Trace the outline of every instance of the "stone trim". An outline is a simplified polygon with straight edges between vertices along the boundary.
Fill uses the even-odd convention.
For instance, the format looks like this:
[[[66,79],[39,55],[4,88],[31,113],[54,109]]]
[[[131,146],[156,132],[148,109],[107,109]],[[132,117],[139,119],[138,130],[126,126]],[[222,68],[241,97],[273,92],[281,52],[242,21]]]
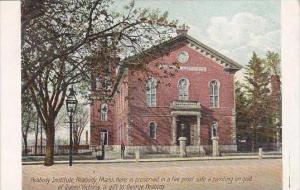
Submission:
[[[198,111],[171,111],[171,115],[172,117],[175,116],[186,116],[184,115],[191,116],[197,116],[201,117],[201,113]]]
[[[156,154],[154,153],[161,154],[178,154],[180,153],[180,149],[179,146],[161,146],[150,145],[146,146],[126,146],[125,149],[125,153],[128,154],[135,154],[136,151],[139,151],[141,155],[142,154]],[[187,153],[192,153],[196,154],[197,153],[201,155],[205,155],[205,152],[203,146],[186,146],[186,149]],[[117,145],[112,148],[116,151],[119,151],[120,149],[119,145]]]
[[[172,143],[171,144],[175,146],[177,141],[176,136],[177,136],[177,132],[176,127],[177,129],[176,124],[176,116],[172,116],[172,122],[171,126],[172,136],[171,140],[172,138]]]
[[[131,135],[132,131],[132,126],[128,121],[127,128],[127,141],[128,145],[132,145],[133,144]]]
[[[236,139],[236,113],[234,109],[232,111],[232,116],[233,114],[232,119],[232,135],[231,133],[232,138],[232,142],[233,144],[237,144]]]
[[[140,154],[153,154],[155,153],[160,154],[158,153],[167,154],[179,154],[180,150],[179,146],[171,146],[173,145],[163,146],[149,145],[147,146],[126,146],[125,148],[125,152],[127,155],[130,154],[136,154],[134,153],[139,150]],[[206,153],[206,151],[211,152],[212,152],[212,145],[202,145],[200,146],[186,146],[186,150],[188,154],[199,154],[200,156],[204,156],[210,153]],[[219,152],[229,153],[230,152],[237,152],[237,145],[219,145]],[[116,151],[120,151],[122,146],[118,145],[110,145],[110,150]]]

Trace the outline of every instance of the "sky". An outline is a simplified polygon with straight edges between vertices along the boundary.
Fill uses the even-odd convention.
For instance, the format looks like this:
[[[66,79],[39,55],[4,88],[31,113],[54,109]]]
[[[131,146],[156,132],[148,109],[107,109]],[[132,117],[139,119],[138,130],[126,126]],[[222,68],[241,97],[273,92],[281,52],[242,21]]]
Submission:
[[[170,19],[178,20],[180,24],[187,24],[190,28],[188,34],[205,44],[214,49],[231,58],[242,65],[246,65],[254,51],[260,56],[264,57],[267,51],[274,51],[280,53],[280,0],[135,0],[136,7],[159,9],[163,12],[168,11]],[[126,3],[127,5],[131,0],[115,0],[115,9],[121,11]]]

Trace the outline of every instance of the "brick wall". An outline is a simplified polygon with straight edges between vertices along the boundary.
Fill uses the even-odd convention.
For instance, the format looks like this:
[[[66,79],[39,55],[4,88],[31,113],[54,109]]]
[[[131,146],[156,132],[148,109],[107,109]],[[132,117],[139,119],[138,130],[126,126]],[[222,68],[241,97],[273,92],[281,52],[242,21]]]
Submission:
[[[147,107],[145,100],[145,83],[139,82],[137,78],[142,74],[135,71],[129,71],[129,108],[130,106],[129,118],[132,122],[133,145],[143,145],[158,144],[169,145],[171,140],[171,122],[169,106],[171,102],[178,99],[178,81],[182,78],[186,78],[190,81],[189,92],[189,100],[200,101],[202,106],[201,129],[201,144],[209,144],[210,126],[212,121],[218,121],[218,132],[220,140],[220,144],[232,144],[232,127],[233,123],[232,121],[234,106],[234,85],[233,74],[224,71],[222,66],[221,66],[212,60],[199,54],[199,53],[188,47],[184,46],[178,48],[170,54],[156,60],[149,64],[149,66],[158,69],[155,65],[159,63],[172,65],[179,52],[184,51],[188,52],[189,56],[189,62],[180,65],[187,67],[201,67],[206,68],[206,72],[184,71],[179,71],[175,76],[166,79],[162,78],[156,78],[160,81],[157,87],[157,100],[156,107]],[[220,99],[219,108],[210,108],[209,101],[209,82],[212,80],[218,80],[220,83]],[[157,139],[149,139],[149,130],[148,125],[150,121],[155,121],[157,124]],[[170,86],[166,85],[170,82]]]
[[[151,70],[159,74],[162,77],[155,77],[158,79],[156,107],[149,108],[146,104],[145,85],[145,81],[139,81],[139,79],[145,73],[130,70],[125,74],[120,84],[119,89],[120,93],[115,96],[113,103],[108,108],[112,111],[109,116],[109,121],[105,122],[99,122],[99,116],[100,102],[96,102],[91,107],[91,143],[96,145],[99,141],[99,129],[103,127],[109,129],[110,133],[110,144],[120,144],[120,134],[119,130],[123,128],[122,141],[127,145],[170,145],[171,141],[171,120],[169,107],[171,102],[178,99],[178,81],[182,78],[188,79],[190,84],[189,89],[189,100],[200,101],[202,106],[201,117],[201,144],[206,145],[210,143],[210,124],[214,121],[218,121],[218,126],[219,144],[226,145],[235,144],[233,137],[234,114],[234,73],[225,72],[223,67],[211,59],[202,55],[190,47],[181,45],[174,48],[174,51],[157,59],[152,61],[148,66]],[[158,64],[171,65],[174,63],[179,52],[184,51],[189,53],[189,58],[188,62],[180,65],[186,67],[202,67],[206,71],[189,71],[181,70],[172,77],[163,78],[164,74],[157,66]],[[210,108],[209,95],[209,82],[212,80],[218,80],[220,84],[219,108]],[[149,138],[149,130],[148,123],[154,121],[157,125],[156,139]],[[127,96],[124,101],[124,108],[120,110],[119,100],[123,98]]]

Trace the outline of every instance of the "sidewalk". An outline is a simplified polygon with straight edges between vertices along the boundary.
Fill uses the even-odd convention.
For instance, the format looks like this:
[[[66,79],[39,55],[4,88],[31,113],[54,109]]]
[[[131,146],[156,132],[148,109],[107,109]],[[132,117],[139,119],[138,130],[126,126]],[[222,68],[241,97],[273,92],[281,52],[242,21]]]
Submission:
[[[211,157],[197,157],[177,158],[164,158],[144,159],[124,159],[104,160],[73,160],[73,164],[89,164],[108,163],[125,163],[146,162],[165,162],[186,161],[197,161],[218,160],[235,160],[256,159],[260,159],[258,155],[254,156],[231,156]],[[262,159],[281,159],[283,155],[263,155]],[[41,165],[45,162],[41,161],[35,161],[31,162],[23,162],[22,165]],[[67,161],[56,161],[53,163],[58,164],[67,164],[70,162],[66,160]]]

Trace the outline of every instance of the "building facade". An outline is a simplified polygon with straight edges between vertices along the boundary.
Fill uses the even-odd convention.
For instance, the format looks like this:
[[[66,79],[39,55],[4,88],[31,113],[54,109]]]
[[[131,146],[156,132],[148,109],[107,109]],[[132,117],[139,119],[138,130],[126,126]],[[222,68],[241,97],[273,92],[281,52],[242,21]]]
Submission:
[[[162,52],[157,56],[147,63],[145,63],[155,75],[141,80],[141,76],[145,75],[144,71],[137,71],[134,69],[128,68],[123,71],[118,86],[118,91],[115,95],[113,101],[108,103],[96,101],[91,105],[91,145],[99,145],[102,139],[105,144],[115,149],[119,149],[122,143],[126,145],[126,152],[131,153],[138,149],[140,152],[156,152],[175,153],[179,151],[178,144],[178,138],[184,135],[187,139],[187,152],[204,154],[211,151],[211,138],[215,136],[219,136],[219,147],[221,152],[236,151],[235,99],[234,92],[234,74],[242,67],[232,60],[198,41],[184,32],[156,48],[168,49],[167,53]],[[168,72],[173,73],[166,76]]]

